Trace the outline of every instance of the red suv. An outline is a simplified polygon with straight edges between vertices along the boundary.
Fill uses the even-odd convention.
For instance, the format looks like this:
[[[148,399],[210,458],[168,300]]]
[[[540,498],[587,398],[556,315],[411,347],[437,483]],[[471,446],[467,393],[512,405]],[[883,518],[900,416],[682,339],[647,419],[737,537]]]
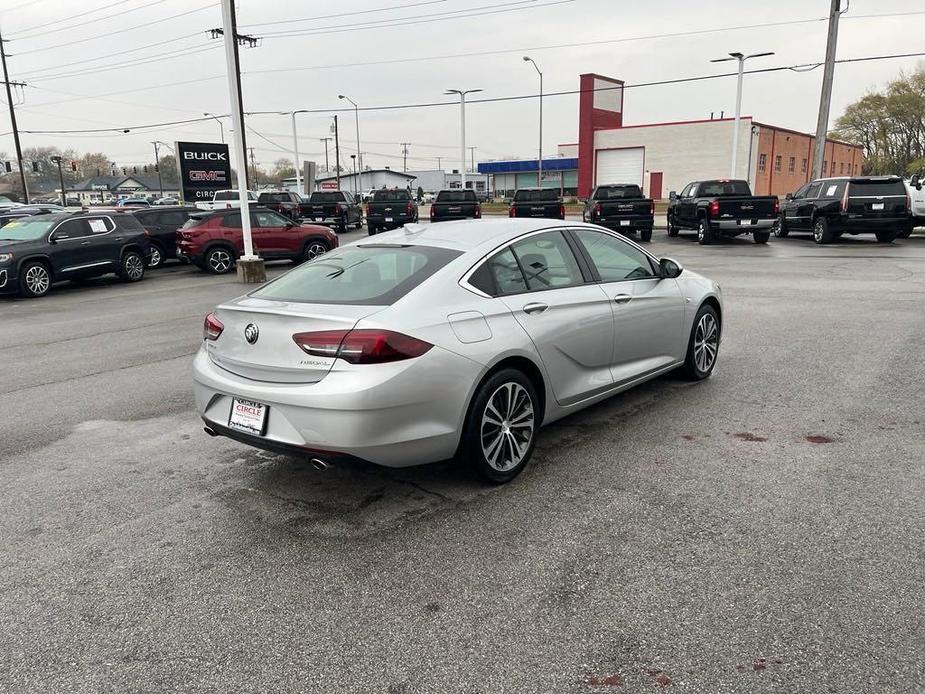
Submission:
[[[209,272],[216,274],[229,273],[234,267],[235,261],[243,252],[243,234],[239,209],[227,209],[213,212],[194,213],[182,228],[177,231],[177,257],[192,263]],[[276,212],[261,208],[255,208],[250,210],[252,236],[255,252],[267,260],[289,259],[297,263],[309,260],[338,247],[337,235],[323,225],[299,225]]]

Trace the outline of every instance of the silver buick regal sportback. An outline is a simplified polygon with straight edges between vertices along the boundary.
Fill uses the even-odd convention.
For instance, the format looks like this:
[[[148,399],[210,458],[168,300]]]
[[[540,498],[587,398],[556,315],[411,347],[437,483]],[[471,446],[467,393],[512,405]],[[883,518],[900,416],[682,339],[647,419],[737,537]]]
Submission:
[[[401,467],[458,457],[491,482],[508,482],[524,468],[532,455],[539,427],[677,367],[692,379],[706,379],[715,367],[722,330],[722,303],[719,285],[666,258],[659,259],[626,238],[594,225],[554,220],[500,219],[412,225],[343,247],[306,263],[240,298],[221,305],[205,318],[203,344],[194,362],[195,400],[209,434],[226,436],[259,448],[305,455],[320,469],[340,460],[360,459],[384,466]]]

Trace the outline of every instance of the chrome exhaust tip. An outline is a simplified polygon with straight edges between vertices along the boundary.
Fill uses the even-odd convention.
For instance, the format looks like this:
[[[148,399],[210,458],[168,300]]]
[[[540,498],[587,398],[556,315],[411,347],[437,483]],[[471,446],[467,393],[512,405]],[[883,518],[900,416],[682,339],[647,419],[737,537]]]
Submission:
[[[317,470],[321,471],[325,471],[331,468],[333,466],[325,460],[318,458],[312,458],[309,463]]]
[[[217,432],[211,428],[207,426],[203,428],[203,431],[207,434],[212,437],[216,437],[220,435]]]

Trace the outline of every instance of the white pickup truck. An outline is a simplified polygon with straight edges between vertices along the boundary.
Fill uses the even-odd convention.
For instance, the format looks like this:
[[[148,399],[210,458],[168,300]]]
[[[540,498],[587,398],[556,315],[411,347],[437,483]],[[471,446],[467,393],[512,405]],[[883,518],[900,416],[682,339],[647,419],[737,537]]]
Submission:
[[[239,208],[241,203],[238,190],[218,190],[211,201],[203,202],[196,202],[195,204],[198,209],[210,211],[228,208]],[[256,203],[258,198],[257,193],[253,191],[247,191],[247,194],[249,203]]]

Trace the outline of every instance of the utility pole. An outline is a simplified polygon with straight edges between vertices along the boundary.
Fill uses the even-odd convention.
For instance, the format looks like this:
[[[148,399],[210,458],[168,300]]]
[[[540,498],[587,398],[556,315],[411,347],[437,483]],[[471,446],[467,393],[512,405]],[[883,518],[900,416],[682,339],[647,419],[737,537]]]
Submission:
[[[437,162],[437,166],[438,170],[442,170],[441,161],[442,163],[442,158],[441,156],[437,156],[436,158]]]
[[[59,175],[59,180],[61,188],[61,194],[62,206],[66,207],[66,198],[64,186],[64,182],[62,168],[62,156],[52,156],[51,160],[57,164]]]
[[[407,173],[407,164],[408,148],[411,143],[403,142],[399,144],[401,144],[403,148],[402,152],[403,156],[403,171]]]
[[[256,190],[259,183],[257,179],[257,168],[255,158],[254,149],[252,146],[249,150],[253,174],[254,190]]]
[[[335,152],[336,162],[335,166],[336,180],[338,191],[341,188],[340,173],[341,166],[340,165],[339,139],[338,124],[338,115],[333,116],[334,122],[333,128],[335,143]]]
[[[360,144],[358,112],[358,105],[348,96],[342,94],[337,97],[342,100],[346,100],[353,105],[355,113],[356,143],[357,149],[357,157],[358,173],[357,186],[360,193],[362,193],[362,154]]]
[[[236,30],[236,22],[234,0],[221,0],[223,23],[223,30],[212,30],[213,38],[219,32],[223,35],[226,61],[226,69],[233,127],[234,160],[239,166],[238,184],[244,253],[237,263],[238,280],[247,283],[258,283],[266,281],[264,262],[254,252],[248,195],[245,131],[241,90],[238,42],[244,40],[256,45],[256,40],[251,37],[238,37]]]
[[[467,94],[481,92],[482,89],[461,90],[457,89],[449,89],[444,93],[447,95],[458,95],[460,98],[460,130],[461,134],[460,149],[460,173],[461,189],[466,189],[466,134],[465,111],[465,98]]]
[[[824,174],[822,170],[824,161],[831,101],[831,96],[833,83],[839,19],[841,14],[840,0],[831,0],[831,4],[822,87],[815,140],[815,149],[813,167],[813,179],[821,178]]]
[[[155,152],[155,169],[157,173],[158,179],[158,185],[161,199],[164,197],[163,192],[163,188],[161,174],[159,166],[159,151],[158,147],[160,143],[159,141],[152,142]]]
[[[469,146],[468,148],[470,151],[470,159],[471,163],[470,170],[474,173],[475,173],[475,169],[474,154],[476,147],[474,146]]]
[[[325,149],[325,171],[328,172],[330,171],[329,162],[328,143],[333,139],[329,137],[319,138],[324,143]]]
[[[11,124],[18,164],[21,183],[23,190],[23,202],[29,204],[29,194],[25,176],[21,145],[16,119],[14,105],[7,67],[4,41],[0,34],[0,60],[2,60],[3,76],[9,110]],[[17,82],[16,86],[25,86],[25,84]]]

